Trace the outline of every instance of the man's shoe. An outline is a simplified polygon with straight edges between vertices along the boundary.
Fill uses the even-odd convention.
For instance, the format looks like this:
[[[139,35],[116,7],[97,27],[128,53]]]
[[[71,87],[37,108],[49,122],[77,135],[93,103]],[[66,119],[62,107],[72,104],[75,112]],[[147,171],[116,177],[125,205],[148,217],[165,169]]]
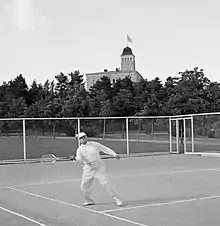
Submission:
[[[95,205],[95,203],[93,202],[84,202],[82,206],[86,206]]]
[[[115,198],[115,201],[118,207],[119,206],[123,206],[123,201],[121,199],[117,198],[116,200]]]

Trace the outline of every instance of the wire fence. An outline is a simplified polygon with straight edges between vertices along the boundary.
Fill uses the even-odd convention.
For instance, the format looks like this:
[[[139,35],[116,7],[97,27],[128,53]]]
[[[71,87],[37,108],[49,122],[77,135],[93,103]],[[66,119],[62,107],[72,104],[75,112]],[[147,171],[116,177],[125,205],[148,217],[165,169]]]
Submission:
[[[79,131],[83,131],[87,133],[89,140],[94,140],[106,145],[114,150],[118,153],[127,155],[136,154],[150,155],[176,153],[220,153],[220,112],[215,113],[209,113],[189,115],[168,116],[146,117],[142,116],[136,117],[102,117],[60,118],[5,118],[0,119],[0,161],[17,160],[21,160],[25,161],[39,158],[45,154],[52,153],[59,157],[63,157],[75,154],[76,149],[78,146],[78,142],[75,136]]]
[[[95,140],[113,149],[120,154],[143,153],[141,154],[164,153],[169,153],[169,117],[94,117],[88,118],[26,118],[0,119],[0,137],[1,141],[0,154],[0,160],[22,159],[25,160],[39,158],[44,154],[53,153],[57,156],[62,157],[73,154],[78,144],[75,136],[79,131],[83,131],[87,133],[89,140]]]

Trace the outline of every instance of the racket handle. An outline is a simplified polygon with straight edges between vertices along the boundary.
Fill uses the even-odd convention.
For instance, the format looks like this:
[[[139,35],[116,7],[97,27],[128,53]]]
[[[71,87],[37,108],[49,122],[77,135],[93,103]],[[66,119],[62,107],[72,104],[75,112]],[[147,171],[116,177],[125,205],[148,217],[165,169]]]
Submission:
[[[74,162],[76,162],[76,157],[72,156],[70,156],[69,159]]]

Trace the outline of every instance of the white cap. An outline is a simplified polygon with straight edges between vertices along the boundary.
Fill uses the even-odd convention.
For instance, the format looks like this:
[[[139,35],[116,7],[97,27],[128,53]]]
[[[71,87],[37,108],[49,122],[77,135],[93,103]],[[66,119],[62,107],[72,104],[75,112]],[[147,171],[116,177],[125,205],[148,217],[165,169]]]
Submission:
[[[79,139],[85,136],[87,136],[85,132],[81,132],[77,135],[75,136]]]

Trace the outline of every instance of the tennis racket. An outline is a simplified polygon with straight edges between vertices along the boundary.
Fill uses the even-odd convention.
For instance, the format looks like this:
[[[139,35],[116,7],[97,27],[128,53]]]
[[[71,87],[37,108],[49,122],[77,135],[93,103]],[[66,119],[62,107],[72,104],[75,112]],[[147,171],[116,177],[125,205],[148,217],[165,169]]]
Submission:
[[[57,157],[53,154],[47,154],[43,155],[40,159],[40,162],[43,164],[53,164],[58,161],[74,161],[74,157],[73,156],[63,157]]]

